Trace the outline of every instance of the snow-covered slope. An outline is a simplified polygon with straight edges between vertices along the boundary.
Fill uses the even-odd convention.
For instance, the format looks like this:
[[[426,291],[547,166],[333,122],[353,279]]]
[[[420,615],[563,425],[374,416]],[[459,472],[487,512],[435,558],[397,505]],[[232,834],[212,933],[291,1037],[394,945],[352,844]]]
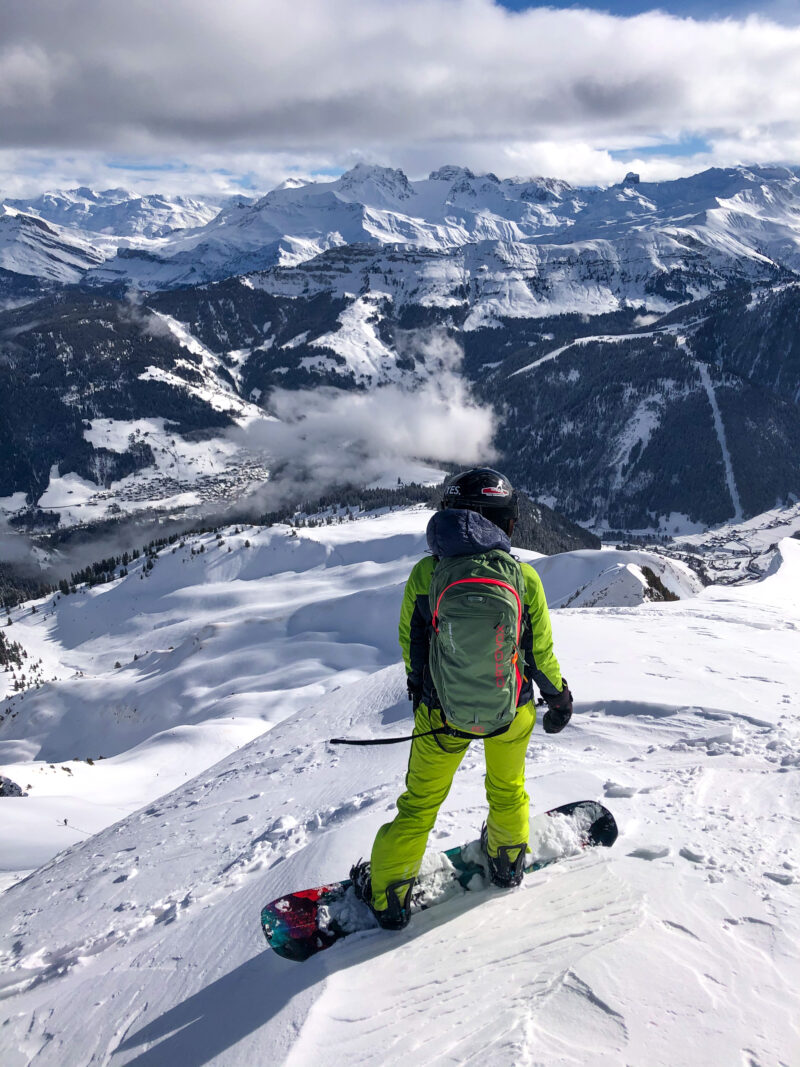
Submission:
[[[28,802],[16,806],[0,834],[3,856],[0,871],[28,870],[51,857],[56,847],[78,839],[161,793],[331,688],[396,659],[396,615],[401,586],[415,558],[425,552],[424,528],[429,512],[417,508],[371,519],[303,529],[239,527],[187,538],[163,549],[152,569],[142,560],[128,564],[128,577],[65,597],[58,594],[39,602],[36,614],[28,606],[12,611],[13,626],[6,633],[27,651],[28,662],[0,676],[7,698],[0,708],[0,769],[31,794]],[[701,585],[685,565],[650,553],[580,551],[548,557],[522,552],[541,572],[551,606],[636,606],[652,595],[641,566],[648,566],[683,596],[693,596]],[[23,679],[28,691],[14,696]]]
[[[168,575],[195,566],[198,557],[167,554],[142,581],[133,573],[117,587],[57,603],[55,614],[11,627],[28,638],[68,610],[71,651],[50,647],[80,664],[83,690],[87,708],[113,677],[106,662],[125,639],[129,653],[138,639],[132,604],[116,624],[110,605],[140,583],[139,616],[173,653],[148,643],[136,685],[155,696],[155,678],[181,677],[207,728],[215,697],[231,715],[241,701],[255,720],[260,700],[271,701],[273,729],[178,788],[65,852],[0,897],[0,994],[8,997],[0,1044],[9,1067],[38,1063],[398,1064],[413,1061],[559,1065],[792,1063],[799,1040],[794,995],[799,980],[796,834],[798,724],[792,712],[800,696],[795,634],[800,624],[800,544],[785,540],[775,572],[764,581],[667,604],[557,611],[553,619],[556,649],[577,699],[573,723],[559,736],[533,734],[527,778],[536,810],[579,797],[603,798],[617,815],[622,835],[611,852],[574,858],[528,879],[520,891],[467,896],[420,915],[401,935],[367,932],[300,966],[265,952],[258,926],[259,906],[279,893],[344,874],[391,812],[405,772],[407,748],[333,749],[329,736],[401,733],[410,725],[402,669],[391,646],[401,583],[420,547],[425,514],[411,512],[320,529],[319,544],[269,530],[248,550],[207,547],[200,559],[208,581],[170,589]],[[464,760],[430,843],[434,848],[474,837],[484,813],[482,758],[476,745]],[[177,654],[181,611],[200,628],[211,609],[219,628],[193,656],[193,693],[185,657],[169,672],[167,656]],[[38,705],[42,740],[69,717],[50,717],[47,703]],[[56,688],[25,696],[16,721],[36,722],[25,704]],[[91,635],[90,603],[109,636]],[[0,799],[10,813],[36,798]],[[133,793],[124,775],[119,786],[125,808]],[[586,579],[586,559],[578,559],[576,587]],[[264,657],[283,661],[282,681]],[[186,751],[176,747],[173,776]],[[309,670],[318,681],[303,694]],[[295,572],[292,552],[305,561]]]
[[[87,235],[46,222],[36,216],[23,213],[0,204],[0,268],[13,273],[63,283],[73,283],[79,281],[87,271],[102,262],[105,257],[101,249],[102,241],[91,241]],[[106,241],[106,255],[114,251]]]
[[[9,698],[0,707],[0,766],[30,794],[23,807],[7,808],[0,832],[0,872],[33,868],[64,846],[164,792],[280,720],[302,710],[321,695],[396,659],[396,603],[413,560],[424,552],[425,513],[416,509],[376,519],[307,529],[241,527],[192,537],[164,549],[151,569],[143,558],[129,565],[128,577],[65,597],[58,595],[12,612],[13,625],[3,631],[26,650],[28,657],[20,669],[0,676]],[[27,683],[40,678],[51,680],[20,695],[11,695],[15,681],[24,674]]]
[[[79,282],[86,274],[122,249],[125,255],[131,248],[154,249],[169,235],[203,226],[211,221],[227,203],[191,197],[140,196],[121,189],[110,189],[99,193],[85,187],[47,193],[35,198],[0,200],[0,269],[19,275],[67,284]],[[236,203],[248,203],[245,197]]]
[[[661,599],[664,594],[654,593],[652,577],[648,582],[647,570],[658,578],[669,592],[680,599],[694,596],[702,590],[702,583],[694,571],[681,561],[650,552],[622,551],[615,549],[605,549],[601,555],[591,550],[577,551],[541,558],[534,563],[541,578],[551,608],[604,606],[609,607],[636,606],[650,599]]]

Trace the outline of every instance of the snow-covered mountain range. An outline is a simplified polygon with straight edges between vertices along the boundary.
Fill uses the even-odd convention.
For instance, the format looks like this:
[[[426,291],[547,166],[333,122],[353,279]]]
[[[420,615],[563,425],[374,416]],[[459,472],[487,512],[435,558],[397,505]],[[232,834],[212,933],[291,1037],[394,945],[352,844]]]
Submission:
[[[14,275],[29,276],[48,282],[70,283],[79,282],[89,269],[104,261],[103,248],[100,242],[80,233],[45,221],[37,216],[18,211],[6,204],[0,210],[0,269]],[[107,255],[111,250],[111,245],[106,244]]]
[[[63,511],[68,490],[107,509],[133,502],[166,508],[195,490],[188,457],[205,448],[203,500],[219,474],[222,499],[271,466],[272,458],[231,447],[231,429],[270,418],[275,390],[420,390],[441,374],[441,340],[454,340],[464,353],[447,368],[495,413],[498,460],[529,493],[597,529],[685,531],[761,513],[800,495],[800,177],[790,168],[743,167],[710,171],[673,182],[641,183],[633,175],[607,190],[577,189],[550,179],[501,179],[446,166],[421,181],[410,181],[398,170],[360,165],[332,182],[289,181],[254,203],[228,205],[201,227],[187,203],[146,203],[152,225],[190,225],[165,236],[142,237],[143,198],[111,203],[118,192],[51,197],[51,213],[69,227],[6,207],[0,226],[0,388],[12,398],[14,415],[0,413],[0,509],[11,515],[36,501]],[[112,218],[117,210],[136,234],[118,237],[74,229],[75,220]],[[135,436],[160,433],[156,452]],[[46,198],[26,208],[46,211]]]
[[[228,198],[211,199],[159,194],[139,195],[122,188],[97,191],[87,187],[79,187],[71,190],[47,192],[37,197],[25,199],[8,199],[4,203],[20,212],[37,216],[52,223],[71,228],[119,237],[140,237],[155,238],[164,237],[178,231],[203,226],[211,221],[219,212]]]
[[[790,169],[761,168],[712,171],[675,182],[641,183],[631,179],[605,190],[578,190],[563,182],[544,179],[500,179],[458,167],[442,167],[423,181],[410,182],[401,171],[360,164],[335,181],[292,184],[272,191],[253,205],[225,211],[201,230],[166,243],[152,254],[133,254],[108,261],[91,275],[98,281],[126,280],[148,290],[207,281],[278,265],[293,266],[330,248],[355,244],[410,247],[443,256],[441,271],[472,277],[493,245],[506,274],[520,281],[494,312],[532,318],[562,311],[609,312],[633,303],[664,311],[675,302],[664,281],[683,271],[683,287],[695,297],[736,279],[761,279],[800,267],[800,178]],[[552,292],[537,293],[532,280],[557,281]],[[437,303],[435,288],[420,304]],[[478,249],[477,257],[460,254],[467,247]],[[452,300],[453,292],[439,294]]]
[[[640,183],[634,174],[609,189],[580,189],[550,178],[499,179],[493,174],[477,175],[463,167],[445,166],[421,181],[409,181],[402,170],[359,164],[336,180],[316,182],[289,180],[254,203],[238,197],[229,204],[185,197],[139,196],[115,189],[97,193],[87,188],[50,193],[28,200],[6,200],[7,208],[87,232],[124,238],[122,255],[110,258],[108,242],[98,243],[104,266],[85,266],[93,282],[123,281],[148,290],[204,282],[280,265],[289,267],[311,259],[328,249],[357,244],[417,249],[442,255],[444,273],[476,273],[481,265],[458,253],[468,246],[489,251],[496,244],[500,263],[524,284],[538,278],[558,283],[553,292],[536,292],[535,285],[517,285],[494,312],[529,317],[576,310],[592,313],[643,304],[661,311],[673,306],[678,289],[695,297],[735,280],[768,279],[800,267],[800,179],[793,169],[760,167],[710,171],[672,182]],[[163,239],[136,251],[134,237]],[[433,278],[434,288],[420,304],[438,303]],[[586,287],[589,273],[598,285]]]
[[[691,570],[656,553],[601,551],[535,559],[552,604],[555,648],[576,697],[574,721],[555,738],[536,730],[528,752],[527,780],[534,812],[578,798],[599,798],[613,810],[622,832],[613,849],[570,859],[528,878],[518,891],[468,894],[419,915],[400,935],[368,930],[301,966],[267,952],[257,924],[260,906],[280,894],[344,875],[392,812],[405,775],[408,747],[334,749],[329,737],[402,735],[411,723],[395,632],[403,582],[424,548],[425,509],[413,509],[310,529],[240,527],[193,535],[130,563],[127,574],[111,583],[13,608],[7,634],[27,651],[23,671],[44,681],[2,704],[0,772],[29,795],[0,797],[0,859],[6,884],[32,871],[0,895],[0,993],[6,1009],[0,1047],[10,1067],[72,1063],[401,1064],[411,1059],[566,1064],[790,1063],[800,1038],[794,1001],[798,980],[798,754],[800,543],[780,540],[768,577],[745,585],[701,589]],[[466,756],[429,844],[433,850],[472,839],[485,813],[482,756],[477,745]],[[670,603],[649,601],[646,566],[682,599]]]
[[[0,269],[21,277],[69,284],[79,282],[92,270],[122,249],[159,247],[163,240],[177,232],[205,226],[224,208],[249,202],[247,197],[198,198],[155,194],[139,195],[120,188],[95,191],[86,186],[69,190],[48,192],[32,198],[0,198]]]

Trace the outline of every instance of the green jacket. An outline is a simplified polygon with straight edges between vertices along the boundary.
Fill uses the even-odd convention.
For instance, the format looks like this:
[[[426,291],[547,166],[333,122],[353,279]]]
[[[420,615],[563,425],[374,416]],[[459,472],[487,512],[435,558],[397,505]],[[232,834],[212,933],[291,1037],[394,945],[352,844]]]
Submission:
[[[541,581],[536,571],[529,564],[522,562],[521,567],[525,585],[523,637],[520,645],[524,655],[524,679],[518,702],[518,707],[533,699],[533,681],[543,694],[553,695],[561,692],[563,686],[559,664],[553,651],[553,642],[549,613]],[[430,632],[432,620],[428,597],[433,572],[437,561],[433,556],[426,556],[416,563],[406,583],[400,616],[399,638],[408,677],[412,683],[422,687],[422,700],[429,707],[438,706],[438,701],[427,669]]]

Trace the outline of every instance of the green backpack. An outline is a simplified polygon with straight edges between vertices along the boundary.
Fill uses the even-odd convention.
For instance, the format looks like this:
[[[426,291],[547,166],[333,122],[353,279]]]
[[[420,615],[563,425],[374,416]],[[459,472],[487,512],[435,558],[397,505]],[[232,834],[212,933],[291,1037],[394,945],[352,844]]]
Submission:
[[[522,680],[520,654],[525,586],[519,563],[506,551],[495,549],[479,554],[444,558],[437,563],[432,577],[429,600],[433,621],[429,660],[429,668],[447,724],[460,732],[477,737],[504,732],[514,719]]]

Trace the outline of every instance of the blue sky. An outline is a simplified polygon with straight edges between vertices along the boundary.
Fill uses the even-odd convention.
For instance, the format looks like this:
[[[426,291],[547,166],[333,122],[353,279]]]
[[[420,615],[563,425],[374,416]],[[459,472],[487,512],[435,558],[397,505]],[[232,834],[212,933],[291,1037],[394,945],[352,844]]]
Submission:
[[[568,2],[531,3],[526,0],[497,0],[502,6],[514,12],[539,7],[548,7],[560,9],[572,9],[587,8],[619,16],[631,16],[657,9],[679,17],[691,17],[697,19],[728,18],[743,18],[750,14],[767,15],[785,22],[794,21],[798,13],[798,5],[793,2],[758,3],[751,0],[732,0],[726,4],[715,0],[666,0],[662,3],[640,2],[632,0],[586,0],[582,3]]]
[[[362,161],[402,168],[413,179],[450,162],[505,176],[550,175],[578,184],[613,184],[631,168],[650,181],[678,177],[710,167],[757,163],[800,163],[800,0],[719,3],[715,0],[665,0],[656,14],[651,4],[625,0],[538,4],[513,0],[309,0],[294,6],[279,0],[173,0],[158,5],[151,0],[29,0],[0,7],[0,195],[25,196],[50,188],[80,185],[182,193],[264,191],[291,175],[326,178]]]

